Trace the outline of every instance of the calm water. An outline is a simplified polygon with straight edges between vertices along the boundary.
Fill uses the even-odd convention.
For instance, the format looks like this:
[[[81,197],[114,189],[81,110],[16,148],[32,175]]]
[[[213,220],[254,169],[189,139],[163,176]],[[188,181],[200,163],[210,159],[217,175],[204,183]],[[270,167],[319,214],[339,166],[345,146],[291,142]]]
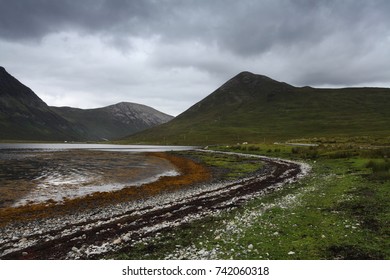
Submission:
[[[144,154],[143,152],[149,152],[193,149],[195,147],[179,146],[149,146],[127,145],[81,144],[0,144],[0,207],[18,206],[30,203],[43,202],[49,200],[60,201],[64,199],[84,196],[98,191],[102,192],[118,190],[125,187],[136,187],[144,183],[155,181],[162,176],[175,176],[179,174],[170,162],[164,159]]]
[[[45,150],[72,150],[76,149],[93,150],[107,150],[114,151],[137,152],[151,152],[176,151],[189,150],[197,147],[191,146],[169,146],[147,145],[123,145],[101,144],[70,143],[50,143],[46,144],[42,143],[10,143],[12,144],[4,143],[0,143],[0,150]]]

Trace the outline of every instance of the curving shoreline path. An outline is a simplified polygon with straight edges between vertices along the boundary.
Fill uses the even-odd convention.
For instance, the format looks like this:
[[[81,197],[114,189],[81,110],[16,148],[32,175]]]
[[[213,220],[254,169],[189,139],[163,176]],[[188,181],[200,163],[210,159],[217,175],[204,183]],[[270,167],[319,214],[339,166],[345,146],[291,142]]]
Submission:
[[[234,153],[196,150],[211,153],[222,153],[254,158],[265,163],[265,167],[261,172],[240,180],[218,183],[198,184],[191,188],[178,190],[174,192],[164,193],[141,200],[125,202],[109,205],[59,217],[52,217],[20,223],[10,224],[0,229],[0,259],[96,259],[103,258],[110,253],[130,250],[132,244],[139,242],[146,238],[154,236],[158,232],[214,214],[222,210],[239,206],[254,197],[266,194],[297,180],[308,174],[310,166],[306,164],[292,161],[253,155]]]

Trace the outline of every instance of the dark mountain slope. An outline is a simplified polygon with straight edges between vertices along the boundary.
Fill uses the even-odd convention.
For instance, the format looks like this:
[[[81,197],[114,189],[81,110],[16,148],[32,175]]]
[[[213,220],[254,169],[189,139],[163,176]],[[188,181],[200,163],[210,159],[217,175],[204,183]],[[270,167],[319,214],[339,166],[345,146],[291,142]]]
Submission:
[[[376,88],[319,89],[308,87],[299,88],[273,80],[267,77],[246,72],[242,72],[227,82],[211,94],[168,123],[135,135],[127,139],[128,142],[198,144],[231,143],[248,141],[252,142],[284,140],[294,138],[309,137],[355,135],[389,135],[390,129],[390,89]]]
[[[38,97],[32,90],[21,83],[7,72],[3,67],[0,67],[0,139],[25,140],[75,140],[81,137],[75,126],[51,110],[49,106]]]

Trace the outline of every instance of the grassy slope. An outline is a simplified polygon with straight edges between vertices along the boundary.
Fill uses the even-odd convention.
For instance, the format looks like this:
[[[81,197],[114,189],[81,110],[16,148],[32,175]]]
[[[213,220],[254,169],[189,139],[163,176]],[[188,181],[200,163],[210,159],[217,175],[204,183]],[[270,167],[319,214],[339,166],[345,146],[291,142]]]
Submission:
[[[166,144],[217,144],[224,143],[229,144],[246,141],[253,143],[279,141],[299,137],[310,137],[364,135],[374,134],[385,136],[390,133],[390,89],[372,88],[318,89],[308,87],[298,88],[272,80],[266,77],[245,72],[236,76],[203,100],[196,104],[171,122],[128,138],[125,142],[137,142]]]
[[[0,138],[3,140],[13,140],[36,141],[42,140],[49,141],[78,140],[80,136],[70,123],[65,120],[45,106],[30,106],[18,101],[18,100],[6,97],[2,97],[2,99],[15,104],[11,110],[7,111],[8,108],[1,108],[5,111],[0,113],[0,128],[1,134]]]
[[[340,138],[338,139],[322,139],[322,145],[317,148],[292,147],[275,145],[257,145],[248,150],[248,146],[237,146],[221,149],[261,154],[307,161],[314,167],[312,173],[300,182],[288,185],[283,189],[265,197],[256,198],[240,208],[198,221],[158,235],[150,240],[136,244],[130,252],[115,256],[116,258],[147,259],[179,258],[192,259],[200,258],[235,259],[390,259],[389,223],[390,219],[390,165],[386,157],[390,156],[390,148],[360,149],[363,142],[367,145],[367,138],[350,139]],[[383,142],[371,138],[375,145],[388,143],[388,139]],[[371,163],[376,161],[377,168]],[[208,164],[213,163],[209,157]]]

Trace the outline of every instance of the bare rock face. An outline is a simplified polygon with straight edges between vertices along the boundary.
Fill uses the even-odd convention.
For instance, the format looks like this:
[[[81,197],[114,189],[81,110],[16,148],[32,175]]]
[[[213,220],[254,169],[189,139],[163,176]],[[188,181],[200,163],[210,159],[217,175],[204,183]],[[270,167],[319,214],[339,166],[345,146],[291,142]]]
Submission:
[[[112,115],[114,119],[118,121],[123,123],[130,124],[134,122],[143,122],[147,128],[147,126],[152,127],[169,121],[174,118],[153,108],[143,105],[134,103],[126,102],[122,102],[117,104],[102,108],[104,110]]]

